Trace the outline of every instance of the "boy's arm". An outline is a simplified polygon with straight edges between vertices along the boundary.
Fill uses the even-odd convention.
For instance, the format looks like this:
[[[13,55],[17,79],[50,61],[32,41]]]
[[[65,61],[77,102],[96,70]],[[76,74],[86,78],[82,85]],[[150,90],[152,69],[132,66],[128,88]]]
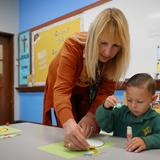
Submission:
[[[153,130],[153,134],[149,135],[145,137],[141,137],[144,141],[147,147],[147,149],[160,149],[160,116],[157,118],[156,118],[153,124],[154,125]]]
[[[141,137],[144,141],[147,147],[147,149],[160,149],[160,133],[158,134],[156,134],[150,135],[146,137]]]
[[[108,132],[108,133],[113,131],[114,120],[113,119],[113,112],[111,107],[111,109],[107,109],[103,107],[103,105],[99,106],[96,112],[96,120],[101,130]]]

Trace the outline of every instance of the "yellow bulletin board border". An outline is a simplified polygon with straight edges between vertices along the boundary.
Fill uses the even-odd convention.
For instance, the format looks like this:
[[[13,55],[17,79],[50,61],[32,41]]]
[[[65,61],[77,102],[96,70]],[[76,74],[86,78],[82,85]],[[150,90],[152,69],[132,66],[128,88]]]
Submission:
[[[45,81],[47,76],[48,71],[48,67],[51,61],[55,56],[58,52],[60,48],[61,48],[63,44],[65,39],[71,35],[76,32],[82,31],[83,26],[82,19],[82,14],[81,14],[74,16],[55,23],[49,25],[41,28],[32,32],[31,34],[32,40],[32,73],[34,82],[34,86],[41,86],[45,85]]]

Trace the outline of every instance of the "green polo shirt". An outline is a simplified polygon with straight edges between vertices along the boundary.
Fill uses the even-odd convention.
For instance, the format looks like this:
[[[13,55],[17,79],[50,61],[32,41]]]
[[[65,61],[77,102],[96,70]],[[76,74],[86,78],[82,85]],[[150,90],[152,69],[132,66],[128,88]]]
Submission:
[[[141,116],[137,117],[133,115],[130,111],[127,106],[122,106],[121,108],[112,110],[113,109],[107,109],[102,106],[104,105],[102,105],[97,109],[96,114],[96,119],[98,124],[101,129],[102,130],[108,132],[113,132],[113,136],[126,137],[127,137],[127,126],[131,126],[132,127],[132,131],[133,137],[139,137],[143,139],[147,147],[147,149],[160,148],[160,114],[155,111],[151,109],[149,109],[146,113]]]

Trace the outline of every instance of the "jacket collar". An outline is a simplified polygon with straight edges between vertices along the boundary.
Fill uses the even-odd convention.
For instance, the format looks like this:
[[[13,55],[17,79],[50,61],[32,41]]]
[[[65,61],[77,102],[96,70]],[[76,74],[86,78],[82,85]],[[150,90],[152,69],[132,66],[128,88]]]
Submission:
[[[150,119],[157,116],[158,113],[154,110],[150,108],[149,108],[147,112],[141,116],[137,117],[131,113],[131,112],[128,108],[127,106],[128,111],[131,115],[131,119],[135,122],[142,122]]]

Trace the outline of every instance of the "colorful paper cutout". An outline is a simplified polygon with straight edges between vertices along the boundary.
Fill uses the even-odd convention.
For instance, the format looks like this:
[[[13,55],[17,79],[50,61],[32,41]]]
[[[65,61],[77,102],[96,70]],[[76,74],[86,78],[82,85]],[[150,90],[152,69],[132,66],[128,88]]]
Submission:
[[[68,150],[68,149],[64,147],[64,144],[63,141],[59,142],[51,144],[45,145],[37,148],[41,150],[49,153],[52,154],[68,159],[77,157],[85,155],[85,153],[87,153],[90,151],[74,151]],[[97,151],[99,151],[104,148],[107,147],[111,147],[112,145],[112,143],[110,142],[105,142],[105,144],[101,147],[97,148]]]

